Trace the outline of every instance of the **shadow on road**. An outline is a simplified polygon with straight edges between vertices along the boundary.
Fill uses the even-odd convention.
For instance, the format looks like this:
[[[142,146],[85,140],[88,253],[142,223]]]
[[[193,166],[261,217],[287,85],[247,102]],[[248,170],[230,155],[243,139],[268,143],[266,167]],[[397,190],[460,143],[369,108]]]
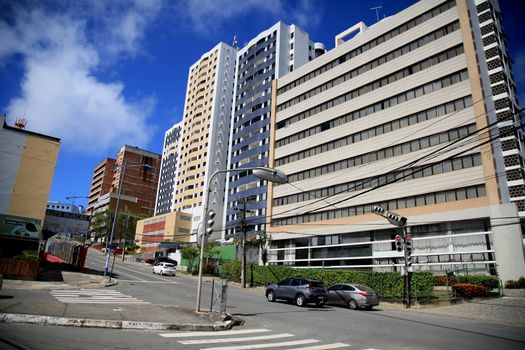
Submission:
[[[521,340],[515,339],[494,335],[492,335],[480,332],[442,325],[440,324],[429,322],[416,320],[403,317],[389,315],[382,313],[371,313],[371,315],[388,318],[420,324],[425,325],[451,330],[467,333],[478,335],[486,336],[486,337],[504,340],[522,344],[525,344],[525,341]]]

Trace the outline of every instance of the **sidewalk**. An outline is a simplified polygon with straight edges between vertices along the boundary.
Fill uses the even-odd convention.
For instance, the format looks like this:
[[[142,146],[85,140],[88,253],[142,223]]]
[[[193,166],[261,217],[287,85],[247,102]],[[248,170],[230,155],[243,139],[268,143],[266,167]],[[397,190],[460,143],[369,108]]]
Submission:
[[[10,290],[31,290],[40,291],[61,289],[92,288],[102,288],[116,283],[114,279],[109,285],[107,278],[99,275],[81,273],[77,272],[61,271],[63,282],[30,281],[12,280],[5,279],[0,294],[0,322],[5,322],[63,326],[90,327],[121,329],[163,330],[161,329],[192,331],[216,331],[229,329],[235,324],[228,315],[220,315],[216,313],[204,312],[197,313],[193,310],[186,309],[170,306],[151,304],[125,304],[108,306],[104,304],[82,304],[51,302],[21,302],[10,296]]]

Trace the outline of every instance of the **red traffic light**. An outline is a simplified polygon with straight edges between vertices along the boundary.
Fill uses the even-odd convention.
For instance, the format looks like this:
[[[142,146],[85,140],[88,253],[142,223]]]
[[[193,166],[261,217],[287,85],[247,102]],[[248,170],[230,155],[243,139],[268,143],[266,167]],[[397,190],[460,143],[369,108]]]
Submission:
[[[399,235],[396,235],[395,238],[396,241],[401,241],[402,239],[403,238]]]
[[[411,235],[406,235],[405,238],[406,241],[410,241],[411,239]]]

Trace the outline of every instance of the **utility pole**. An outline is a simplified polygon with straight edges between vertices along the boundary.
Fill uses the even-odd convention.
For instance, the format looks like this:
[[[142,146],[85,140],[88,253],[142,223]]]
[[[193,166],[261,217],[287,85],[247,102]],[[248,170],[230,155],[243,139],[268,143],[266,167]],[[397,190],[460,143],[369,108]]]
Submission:
[[[246,220],[246,200],[243,200],[243,209],[239,210],[241,211],[241,226],[242,234],[241,247],[242,251],[241,268],[241,280],[242,288],[246,288],[246,251],[245,247],[246,241],[246,233],[247,229]]]
[[[397,252],[403,251],[404,259],[404,268],[402,272],[403,280],[403,301],[406,308],[410,308],[411,302],[411,278],[412,272],[408,270],[412,270],[412,238],[407,232],[406,221],[407,223],[407,218],[401,216],[393,212],[389,211],[385,213],[384,209],[376,205],[373,210],[374,213],[387,219],[392,224],[402,229],[402,235],[396,235],[395,240]]]

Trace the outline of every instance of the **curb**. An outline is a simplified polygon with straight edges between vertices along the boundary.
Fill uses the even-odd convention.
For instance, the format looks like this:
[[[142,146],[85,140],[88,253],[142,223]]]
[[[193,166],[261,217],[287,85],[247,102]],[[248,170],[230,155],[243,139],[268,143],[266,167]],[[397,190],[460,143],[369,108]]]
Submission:
[[[193,331],[220,331],[232,329],[235,321],[229,320],[212,324],[176,324],[153,322],[127,321],[90,319],[72,318],[58,317],[38,315],[16,314],[10,314],[4,313],[0,315],[0,322],[11,323],[38,324],[52,326],[87,327],[94,328],[122,329],[139,330],[170,330]]]

